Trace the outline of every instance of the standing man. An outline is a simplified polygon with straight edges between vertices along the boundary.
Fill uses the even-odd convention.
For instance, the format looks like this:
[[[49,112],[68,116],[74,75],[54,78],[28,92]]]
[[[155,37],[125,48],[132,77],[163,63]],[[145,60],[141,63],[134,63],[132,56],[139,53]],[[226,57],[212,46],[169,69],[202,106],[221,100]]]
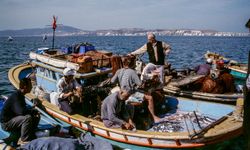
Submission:
[[[35,129],[37,128],[40,118],[40,116],[36,110],[32,109],[28,109],[26,106],[25,99],[24,95],[30,92],[32,88],[31,80],[29,78],[25,78],[21,80],[20,81],[19,86],[19,90],[18,90],[9,97],[4,104],[0,117],[0,120],[2,128],[7,131],[10,132],[10,136],[6,139],[4,140],[8,145],[12,142],[17,142],[20,136],[21,138],[21,143],[24,143],[32,140],[36,138],[35,133]]]
[[[148,52],[149,60],[149,62],[155,64],[160,71],[160,79],[163,84],[164,82],[164,72],[165,56],[169,53],[171,49],[169,44],[166,43],[161,41],[157,41],[154,34],[152,33],[148,33],[147,37],[148,41],[148,43],[144,44],[142,47],[131,53],[128,55],[137,55],[142,54],[146,52]]]

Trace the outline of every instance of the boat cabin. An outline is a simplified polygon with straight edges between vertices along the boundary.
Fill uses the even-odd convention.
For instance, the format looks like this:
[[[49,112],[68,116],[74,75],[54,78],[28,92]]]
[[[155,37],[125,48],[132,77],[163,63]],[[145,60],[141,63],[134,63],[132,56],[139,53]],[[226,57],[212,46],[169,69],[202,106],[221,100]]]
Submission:
[[[89,47],[85,45],[78,45],[78,50],[72,51],[68,48],[59,49],[39,48],[34,52],[30,52],[30,56],[32,64],[35,69],[35,77],[37,85],[45,89],[50,93],[51,92],[56,91],[56,83],[63,75],[62,73],[64,68],[68,67],[77,71],[75,77],[81,85],[97,84],[97,83],[107,77],[107,76],[111,71],[111,59],[112,53],[102,50],[95,50],[93,46]],[[94,78],[96,82],[92,83]]]

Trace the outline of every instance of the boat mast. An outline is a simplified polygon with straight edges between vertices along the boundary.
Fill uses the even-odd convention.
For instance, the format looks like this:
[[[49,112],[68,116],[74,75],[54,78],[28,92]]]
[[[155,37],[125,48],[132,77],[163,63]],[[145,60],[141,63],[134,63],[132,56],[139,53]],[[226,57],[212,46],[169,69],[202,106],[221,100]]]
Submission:
[[[55,31],[57,27],[56,20],[57,22],[57,17],[53,16],[53,21],[52,25],[53,33],[52,45],[52,49],[54,49],[54,45],[55,35]]]

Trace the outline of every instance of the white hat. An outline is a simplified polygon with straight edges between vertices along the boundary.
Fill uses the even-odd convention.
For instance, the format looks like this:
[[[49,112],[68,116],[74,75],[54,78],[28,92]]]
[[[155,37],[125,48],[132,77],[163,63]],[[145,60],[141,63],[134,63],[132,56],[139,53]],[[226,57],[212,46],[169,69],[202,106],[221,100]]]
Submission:
[[[208,62],[206,63],[212,63],[213,60],[210,58],[209,57],[206,61]]]
[[[76,72],[74,69],[69,68],[65,68],[63,71],[63,75],[66,76],[74,75],[72,76],[74,76]]]
[[[155,74],[159,74],[160,73],[160,69],[156,68],[156,69],[151,71],[151,73]]]

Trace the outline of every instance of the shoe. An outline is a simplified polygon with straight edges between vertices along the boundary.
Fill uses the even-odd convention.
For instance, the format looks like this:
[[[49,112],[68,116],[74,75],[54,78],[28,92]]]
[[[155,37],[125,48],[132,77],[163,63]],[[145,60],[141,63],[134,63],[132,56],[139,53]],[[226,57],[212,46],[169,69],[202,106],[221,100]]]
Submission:
[[[93,119],[98,121],[102,121],[101,116],[100,115],[96,115]]]
[[[4,144],[5,142],[2,138],[0,141],[0,144]]]

